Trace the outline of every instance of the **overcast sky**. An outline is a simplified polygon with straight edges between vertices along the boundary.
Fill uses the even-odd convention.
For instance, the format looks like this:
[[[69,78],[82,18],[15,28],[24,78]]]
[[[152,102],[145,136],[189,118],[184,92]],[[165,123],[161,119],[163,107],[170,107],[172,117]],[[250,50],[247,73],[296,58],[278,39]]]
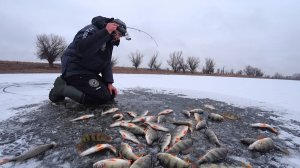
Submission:
[[[211,58],[215,60],[217,68],[240,70],[249,65],[262,69],[266,74],[273,75],[276,71],[288,76],[300,71],[300,0],[192,0],[188,1],[178,0],[167,1],[157,0],[146,1],[136,0],[121,0],[117,2],[94,0],[53,0],[49,1],[37,0],[0,0],[0,16],[1,20],[0,35],[0,60],[39,61],[35,53],[35,42],[37,34],[56,34],[64,37],[69,44],[78,30],[90,23],[92,18],[99,15],[122,19],[128,26],[140,29],[150,34],[158,42],[158,48],[150,37],[140,32],[128,30],[133,40],[129,41],[122,39],[120,46],[115,48],[113,55],[118,58],[118,66],[131,66],[128,56],[132,52],[139,50],[144,54],[143,66],[146,67],[150,58],[155,52],[159,51],[159,58],[163,63],[163,67],[168,67],[166,62],[169,58],[170,53],[176,51],[183,51],[183,57],[193,56],[200,58],[202,68],[206,58]]]

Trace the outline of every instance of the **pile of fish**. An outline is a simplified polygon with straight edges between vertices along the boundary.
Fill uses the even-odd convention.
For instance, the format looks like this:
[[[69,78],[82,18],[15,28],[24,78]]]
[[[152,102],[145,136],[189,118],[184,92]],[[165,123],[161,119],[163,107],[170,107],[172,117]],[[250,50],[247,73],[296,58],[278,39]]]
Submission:
[[[181,168],[190,167],[193,165],[199,165],[203,163],[208,163],[220,161],[227,157],[228,150],[224,147],[219,147],[221,146],[216,136],[213,131],[207,129],[206,122],[200,115],[205,111],[201,109],[184,110],[183,114],[190,118],[192,113],[195,119],[170,122],[176,126],[176,127],[173,131],[169,128],[161,124],[166,121],[166,115],[175,112],[171,109],[166,109],[158,113],[157,116],[148,115],[150,111],[145,111],[139,115],[135,112],[131,111],[120,112],[119,108],[112,108],[101,113],[101,116],[111,115],[115,122],[110,125],[111,128],[120,127],[119,132],[124,141],[126,140],[139,145],[143,145],[136,136],[143,136],[150,147],[156,140],[160,146],[160,153],[157,153],[156,156],[162,166],[171,168],[176,167]],[[87,149],[81,152],[79,156],[86,156],[105,149],[110,150],[115,157],[109,159],[101,160],[93,164],[93,167],[97,168],[100,167],[104,167],[108,168],[113,167],[149,168],[153,166],[152,159],[152,154],[147,154],[143,156],[140,156],[134,153],[132,148],[128,143],[122,142],[118,151],[118,153],[116,148],[109,144],[98,144]],[[205,133],[211,141],[219,146],[209,151],[197,161],[193,162],[188,160],[184,160],[176,156],[178,153],[185,153],[192,149],[194,139],[189,138],[185,138],[188,132],[192,133],[194,131],[202,129],[206,130]],[[70,120],[73,121],[77,121],[82,119],[86,119],[90,117],[95,117],[92,115],[86,115]],[[211,114],[209,117],[218,121],[220,116]],[[125,120],[124,114],[130,116],[131,120]]]
[[[81,142],[78,146],[82,148],[82,143],[93,139],[96,141],[105,141],[108,143],[101,143],[84,150],[80,150],[79,157],[87,157],[92,154],[104,150],[111,151],[112,157],[107,159],[101,160],[93,164],[93,168],[112,168],[116,167],[127,168],[149,168],[153,167],[153,157],[156,157],[160,165],[167,168],[180,168],[199,167],[203,164],[218,163],[222,162],[227,156],[229,152],[225,145],[221,143],[215,133],[208,125],[208,120],[215,122],[223,122],[224,120],[239,119],[229,114],[223,116],[213,112],[217,109],[211,105],[203,105],[207,110],[205,111],[199,108],[188,110],[182,110],[182,114],[187,118],[183,120],[177,120],[173,119],[170,121],[167,116],[175,112],[171,109],[166,109],[160,112],[156,115],[150,115],[147,110],[139,114],[133,111],[122,111],[117,108],[112,108],[101,113],[101,116],[111,116],[114,121],[110,126],[111,129],[117,129],[123,141],[118,149],[109,143],[112,138],[104,134],[87,134],[82,137]],[[193,142],[198,140],[188,135],[197,132],[201,133],[215,146],[206,152],[203,156],[199,156],[199,159],[195,160],[179,157],[194,149]],[[248,145],[250,151],[266,152],[275,149],[288,154],[288,151],[276,145],[270,137],[265,137],[260,139],[247,138],[241,139],[241,143]],[[35,156],[57,145],[53,143],[50,145],[42,146],[21,155],[11,159],[0,160],[0,164],[12,161],[21,161]],[[134,153],[134,149],[130,146],[130,142],[142,147],[152,146],[155,144],[159,145],[160,152],[155,153],[146,153],[142,155]],[[265,123],[255,123],[250,126],[255,128],[266,129],[278,135],[277,129]],[[96,116],[89,114],[70,120],[72,122],[76,122],[80,120],[86,120]],[[137,137],[144,137],[147,144],[143,144]]]
[[[157,159],[163,167],[174,168],[196,167],[206,163],[212,163],[221,162],[228,156],[228,150],[225,145],[222,145],[213,130],[208,127],[207,120],[214,122],[221,122],[227,119],[233,119],[237,117],[227,115],[223,116],[219,114],[211,112],[206,112],[202,109],[182,110],[182,114],[188,119],[184,120],[173,120],[166,124],[166,116],[174,112],[172,109],[166,109],[160,112],[156,115],[149,115],[149,111],[145,111],[138,115],[138,113],[133,111],[128,111],[122,112],[117,108],[113,108],[106,111],[102,112],[102,116],[111,115],[115,122],[110,125],[111,128],[120,128],[119,132],[123,140],[118,151],[118,153],[116,148],[108,144],[99,144],[81,152],[80,156],[84,156],[105,149],[109,149],[116,157],[109,159],[101,160],[93,164],[94,168],[103,167],[109,168],[112,167],[121,167],[144,168],[152,167],[152,154],[146,154],[142,156],[134,153],[132,148],[125,140],[138,145],[146,145],[141,143],[137,136],[141,136],[145,138],[148,146],[152,146],[156,140],[160,148],[160,152],[155,154]],[[201,132],[216,147],[209,150],[197,160],[184,159],[176,156],[179,154],[187,154],[193,147],[193,142],[198,140],[192,138],[188,138],[187,134],[195,132],[196,131]],[[274,144],[271,138],[255,139],[249,138],[241,139],[241,143],[249,145],[249,150],[258,151],[268,151],[272,149],[281,149]],[[251,125],[252,127],[270,130],[274,133],[279,133],[276,129],[267,124],[261,123],[256,123]],[[211,105],[205,105],[204,107],[212,111],[216,109]],[[175,125],[175,129],[171,129],[167,126],[171,123]],[[126,116],[130,116],[130,120],[125,120]],[[82,116],[82,118],[86,118],[86,116]]]

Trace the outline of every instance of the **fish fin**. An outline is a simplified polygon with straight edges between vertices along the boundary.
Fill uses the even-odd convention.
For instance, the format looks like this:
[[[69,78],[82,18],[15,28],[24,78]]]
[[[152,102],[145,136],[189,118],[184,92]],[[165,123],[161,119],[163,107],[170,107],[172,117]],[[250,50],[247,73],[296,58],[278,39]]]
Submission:
[[[242,162],[242,167],[247,168],[252,168],[252,165],[250,163],[246,163]]]
[[[181,140],[180,138],[176,137],[175,139],[175,143],[173,145]]]
[[[4,164],[11,161],[10,159],[0,159],[0,165]]]
[[[192,135],[193,132],[193,128],[191,127],[189,127],[189,131],[190,131]]]

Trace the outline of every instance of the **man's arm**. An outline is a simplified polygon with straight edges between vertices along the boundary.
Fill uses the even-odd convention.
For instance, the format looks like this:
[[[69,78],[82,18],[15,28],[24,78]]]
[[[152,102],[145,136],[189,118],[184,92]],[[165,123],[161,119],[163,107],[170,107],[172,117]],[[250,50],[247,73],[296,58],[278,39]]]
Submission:
[[[101,49],[102,45],[106,43],[108,41],[112,39],[113,38],[109,35],[118,28],[118,24],[114,23],[107,23],[106,27],[102,29],[98,30],[93,26],[92,25],[87,27],[79,32],[76,36],[75,39],[75,43],[77,48],[79,52],[85,54],[89,54],[94,53]]]
[[[100,49],[102,45],[111,39],[110,35],[106,29],[102,29],[97,31],[95,27],[91,26],[90,26],[85,29],[79,32],[76,36],[74,42],[75,40],[76,47],[79,52],[85,55],[86,54],[91,54],[95,53]]]
[[[102,77],[104,81],[104,82],[109,83],[114,83],[113,77],[112,66],[110,61],[109,65],[108,65],[102,70],[101,75],[102,73]]]

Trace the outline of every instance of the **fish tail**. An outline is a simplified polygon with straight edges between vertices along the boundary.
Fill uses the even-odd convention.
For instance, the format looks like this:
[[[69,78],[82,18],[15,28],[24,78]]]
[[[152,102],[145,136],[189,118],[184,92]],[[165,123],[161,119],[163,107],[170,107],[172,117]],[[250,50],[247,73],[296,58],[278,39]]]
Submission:
[[[222,144],[218,141],[216,141],[216,146],[218,147],[222,147]]]
[[[198,167],[205,162],[204,158],[203,157],[203,156],[199,158],[200,159],[194,162]]]
[[[283,148],[279,146],[275,145],[275,149],[276,149],[285,154],[285,155],[289,155],[290,154],[288,150],[288,149]]]
[[[5,163],[12,161],[9,159],[0,159],[0,165],[5,164],[7,164]]]
[[[83,152],[83,148],[84,144],[82,143],[78,143],[76,146],[77,151],[79,154]]]
[[[229,116],[223,115],[225,121],[226,120],[230,120],[231,118]]]
[[[112,151],[113,151],[114,154],[117,155],[117,151],[115,147],[112,146],[108,148]]]
[[[270,128],[271,131],[277,135],[279,134],[278,130],[274,128]]]

